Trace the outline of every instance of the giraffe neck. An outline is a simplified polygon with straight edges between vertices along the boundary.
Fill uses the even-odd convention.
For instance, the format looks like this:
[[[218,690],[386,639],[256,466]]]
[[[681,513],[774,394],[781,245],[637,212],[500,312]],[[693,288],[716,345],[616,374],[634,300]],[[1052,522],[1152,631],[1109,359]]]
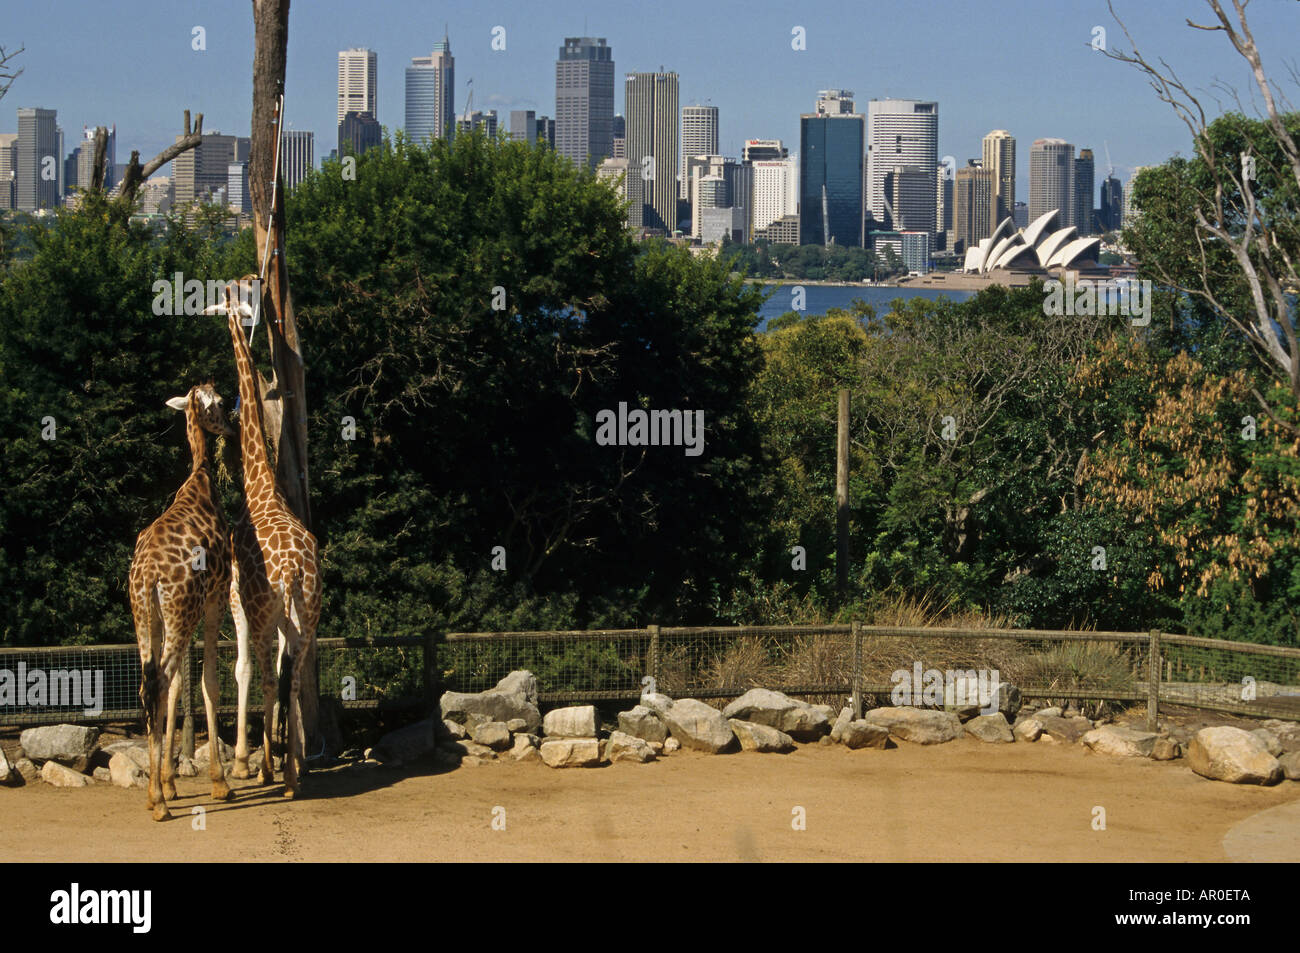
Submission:
[[[269,486],[270,492],[266,498],[275,498],[275,477],[270,467],[265,445],[263,409],[256,381],[256,373],[237,310],[228,310],[228,322],[233,344],[241,405],[240,418],[240,440],[246,498],[251,499],[263,494],[257,492]]]
[[[208,462],[206,436],[205,432],[199,423],[192,406],[195,398],[191,396],[189,405],[186,410],[186,432],[191,455],[191,473],[196,472],[203,468]]]

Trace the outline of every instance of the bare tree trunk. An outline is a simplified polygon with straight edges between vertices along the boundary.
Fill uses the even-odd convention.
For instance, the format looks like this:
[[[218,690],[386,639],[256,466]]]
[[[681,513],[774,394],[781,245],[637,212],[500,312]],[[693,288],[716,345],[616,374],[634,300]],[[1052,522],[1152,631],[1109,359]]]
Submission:
[[[278,177],[276,163],[278,110],[286,76],[289,0],[252,0],[255,32],[253,71],[253,100],[248,175],[259,264],[270,248],[263,299],[274,380],[263,399],[266,428],[276,453],[277,483],[293,513],[311,530],[307,460],[307,418],[304,370],[284,255],[284,188],[272,186]],[[301,701],[305,739],[309,751],[318,748],[318,694],[314,641],[301,688]]]
[[[184,129],[182,137],[142,166],[139,160],[139,152],[134,149],[123,176],[118,201],[129,207],[133,205],[135,197],[141,184],[150,176],[165,164],[185,152],[197,147],[201,143],[202,135],[203,113],[198,113],[192,130],[190,111],[185,109],[184,118]],[[103,178],[101,174],[97,183],[102,187]]]

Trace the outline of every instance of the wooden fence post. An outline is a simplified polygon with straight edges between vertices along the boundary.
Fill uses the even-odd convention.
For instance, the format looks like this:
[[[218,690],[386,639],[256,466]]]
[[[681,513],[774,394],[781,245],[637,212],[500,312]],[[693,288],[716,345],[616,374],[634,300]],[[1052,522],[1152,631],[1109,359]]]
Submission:
[[[660,646],[660,625],[653,624],[648,626],[650,640],[649,661],[649,669],[648,674],[652,680],[655,692],[662,692],[662,688],[658,683],[659,678]]]
[[[436,668],[436,633],[430,628],[425,634],[423,647],[424,661],[423,694],[426,707],[431,713],[434,708],[437,685]]]
[[[1160,638],[1161,634],[1159,630],[1151,630],[1149,637],[1148,681],[1147,720],[1147,730],[1152,732],[1157,731],[1159,686],[1162,669]]]
[[[861,719],[863,715],[862,706],[861,683],[862,653],[862,642],[861,623],[855,619],[852,623],[853,655],[852,684],[852,707],[855,719]]]
[[[849,389],[841,389],[838,393],[836,485],[836,506],[837,536],[836,557],[837,595],[841,607],[847,598],[849,561],[849,516],[848,493],[849,469]]]

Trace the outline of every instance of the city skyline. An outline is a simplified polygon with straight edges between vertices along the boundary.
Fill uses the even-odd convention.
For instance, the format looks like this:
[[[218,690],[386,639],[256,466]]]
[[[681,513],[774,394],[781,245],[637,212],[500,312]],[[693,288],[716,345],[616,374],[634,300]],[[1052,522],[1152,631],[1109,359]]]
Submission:
[[[731,25],[727,44],[705,29],[699,37],[672,30],[672,10],[700,15],[691,5],[664,3],[664,17],[645,18],[627,10],[602,11],[595,21],[576,3],[559,2],[542,11],[521,5],[488,17],[454,11],[430,18],[421,5],[397,0],[358,24],[344,3],[321,0],[308,18],[296,7],[290,37],[287,117],[289,128],[312,131],[326,144],[334,138],[324,111],[336,110],[337,53],[357,46],[377,51],[379,122],[392,132],[403,125],[404,67],[448,32],[459,53],[455,111],[464,112],[466,82],[474,78],[475,108],[508,114],[511,108],[533,108],[539,116],[554,112],[554,52],[567,35],[603,36],[616,51],[618,73],[665,70],[681,76],[681,102],[718,105],[722,114],[721,154],[737,156],[747,138],[778,138],[797,143],[799,116],[816,90],[837,85],[855,89],[860,103],[875,98],[914,98],[941,103],[939,156],[952,155],[958,168],[980,153],[981,138],[991,129],[1006,128],[1022,143],[1055,136],[1101,153],[1108,144],[1117,178],[1126,182],[1134,168],[1190,152],[1185,129],[1136,74],[1089,48],[1094,25],[1103,25],[1113,41],[1121,34],[1102,2],[1081,5],[1044,24],[1029,16],[1017,57],[987,57],[978,39],[998,31],[971,18],[964,45],[941,57],[920,56],[932,39],[915,24],[954,4],[882,4],[868,12],[848,3],[792,11],[745,8],[747,18],[730,17],[727,3],[710,15]],[[237,135],[246,133],[251,90],[246,73],[228,69],[232,57],[251,49],[252,18],[209,16],[206,10],[153,10],[148,36],[128,35],[118,11],[77,10],[91,28],[69,38],[58,29],[58,3],[51,11],[15,10],[5,31],[25,46],[24,73],[7,98],[11,106],[55,108],[64,131],[101,124],[118,126],[120,162],[135,148],[146,158],[173,141],[183,108],[205,112],[205,128]],[[1246,90],[1250,79],[1207,38],[1187,29],[1176,9],[1122,3],[1118,8],[1140,41],[1176,62],[1192,88],[1207,89],[1217,78]],[[106,38],[123,46],[116,82],[104,83],[93,54]],[[141,91],[132,77],[156,69],[177,69],[178,81]],[[1282,35],[1266,28],[1277,12],[1264,7],[1257,14],[1264,52],[1281,45]],[[1027,200],[1029,149],[1017,151],[1018,201]],[[871,30],[873,54],[864,61],[855,24]],[[204,24],[206,50],[191,51],[191,29]],[[17,132],[14,109],[0,113],[0,133]],[[504,26],[506,50],[492,50],[493,27]],[[805,29],[806,50],[792,50],[793,28]],[[158,37],[175,33],[175,44],[160,43]]]

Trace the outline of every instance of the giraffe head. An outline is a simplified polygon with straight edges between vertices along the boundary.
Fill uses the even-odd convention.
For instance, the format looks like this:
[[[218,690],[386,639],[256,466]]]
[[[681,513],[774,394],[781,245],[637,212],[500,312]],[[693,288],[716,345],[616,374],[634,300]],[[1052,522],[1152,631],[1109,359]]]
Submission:
[[[194,414],[197,424],[209,433],[231,437],[237,433],[227,420],[223,408],[223,400],[210,382],[192,387],[186,396],[174,397],[166,401],[167,406],[179,411]]]

